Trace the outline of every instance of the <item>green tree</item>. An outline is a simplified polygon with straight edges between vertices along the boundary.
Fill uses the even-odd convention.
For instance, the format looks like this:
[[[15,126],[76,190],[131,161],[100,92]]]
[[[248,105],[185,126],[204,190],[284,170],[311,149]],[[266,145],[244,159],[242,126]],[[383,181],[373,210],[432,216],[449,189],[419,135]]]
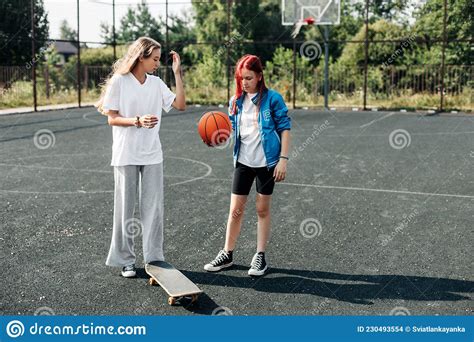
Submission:
[[[66,20],[62,20],[60,26],[60,39],[65,40],[69,40],[73,41],[77,40],[77,31],[71,28]]]
[[[432,41],[438,39],[443,39],[444,4],[444,0],[429,0],[416,14],[417,21],[414,26],[414,34],[424,39],[423,46],[425,53],[418,54],[419,62],[425,64],[439,64],[441,60],[441,43]],[[446,32],[448,41],[459,40],[474,40],[474,4],[472,0],[447,0],[447,23]],[[472,48],[472,43],[464,42],[455,42],[447,44],[446,58],[446,62],[450,64],[471,64],[474,59],[474,51]]]
[[[31,43],[31,1],[27,0],[2,0],[0,3],[0,64],[7,65],[19,65],[31,62],[32,58]],[[49,24],[47,14],[44,9],[43,0],[34,0],[35,12],[35,36],[36,48],[35,55],[39,54],[41,48],[45,47],[49,32]]]
[[[202,43],[209,42],[214,46],[201,46],[194,48],[196,58],[201,52],[209,48],[225,62],[226,50],[230,47],[230,61],[233,65],[240,56],[246,53],[257,54],[263,61],[270,60],[277,46],[274,41],[290,41],[291,30],[281,25],[280,0],[267,0],[257,1],[247,0],[233,1],[230,13],[230,35],[227,37],[227,2],[214,0],[207,2],[193,0],[192,4],[195,17],[195,29],[197,33],[197,41]],[[257,43],[260,41],[266,41],[266,43]],[[291,43],[285,46],[291,47]]]
[[[409,17],[409,13],[411,2],[410,0],[370,0],[369,3],[369,21],[372,23],[381,19],[385,19],[389,21],[396,21],[400,23],[407,23],[407,18]],[[361,18],[365,18],[366,12],[366,1],[358,1],[353,3],[354,14]]]
[[[412,58],[412,53],[414,46],[414,38],[410,35],[410,31],[398,24],[381,19],[372,24],[369,24],[368,37],[369,41],[400,40],[400,43],[369,43],[368,60],[368,64],[382,67],[388,64],[395,65],[407,64],[409,59]],[[344,48],[340,57],[339,62],[347,66],[363,66],[365,61],[365,44],[361,43],[347,44]],[[364,41],[366,37],[365,30],[365,26],[362,26],[354,37],[354,40],[360,41]]]
[[[141,0],[143,1],[135,6],[137,8],[129,7],[126,14],[120,19],[120,25],[118,29],[116,27],[116,39],[117,43],[129,43],[137,39],[142,36],[147,36],[163,43],[163,35],[160,29],[163,27],[162,22],[154,17],[153,17],[145,0]],[[101,23],[101,35],[103,40],[108,43],[113,43],[113,34],[111,26],[110,26],[105,23]]]

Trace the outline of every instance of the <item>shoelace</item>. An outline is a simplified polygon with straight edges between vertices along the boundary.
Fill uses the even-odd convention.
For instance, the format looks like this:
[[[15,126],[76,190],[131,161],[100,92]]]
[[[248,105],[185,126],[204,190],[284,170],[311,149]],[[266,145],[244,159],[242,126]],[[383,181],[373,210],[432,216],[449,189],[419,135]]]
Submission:
[[[218,265],[219,264],[225,260],[226,258],[227,260],[227,255],[226,253],[222,251],[216,258],[211,264],[214,266]]]
[[[259,269],[261,268],[263,260],[262,256],[258,254],[254,259],[252,262],[252,268]]]
[[[134,265],[129,265],[125,267],[124,266],[124,271],[133,271],[134,269]]]

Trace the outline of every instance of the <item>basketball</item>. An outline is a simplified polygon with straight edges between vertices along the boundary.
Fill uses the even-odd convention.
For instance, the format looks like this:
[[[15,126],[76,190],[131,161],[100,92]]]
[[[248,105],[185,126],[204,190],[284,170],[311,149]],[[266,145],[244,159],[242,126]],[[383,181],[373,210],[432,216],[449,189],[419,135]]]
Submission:
[[[227,115],[221,112],[208,112],[203,115],[199,121],[198,126],[198,131],[200,136],[205,144],[209,146],[217,146],[222,144],[226,142],[229,138],[231,134],[231,123]]]

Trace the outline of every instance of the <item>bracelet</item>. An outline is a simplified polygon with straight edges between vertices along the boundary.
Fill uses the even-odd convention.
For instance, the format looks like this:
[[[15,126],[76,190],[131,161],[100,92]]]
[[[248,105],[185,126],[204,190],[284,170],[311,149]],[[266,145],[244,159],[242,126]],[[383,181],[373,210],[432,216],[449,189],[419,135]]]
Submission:
[[[289,160],[289,158],[285,156],[282,156],[281,154],[280,159],[284,159]]]
[[[137,128],[141,128],[142,127],[140,123],[140,116],[137,115],[136,118],[135,125]]]

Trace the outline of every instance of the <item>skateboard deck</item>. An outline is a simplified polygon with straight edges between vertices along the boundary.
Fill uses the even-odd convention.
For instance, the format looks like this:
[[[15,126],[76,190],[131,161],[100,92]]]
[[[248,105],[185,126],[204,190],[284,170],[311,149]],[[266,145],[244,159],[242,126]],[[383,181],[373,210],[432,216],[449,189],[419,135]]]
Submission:
[[[186,297],[191,297],[191,304],[197,300],[199,294],[203,292],[189,279],[185,275],[168,263],[163,261],[155,261],[145,265],[145,271],[150,277],[148,284],[153,285],[159,284],[169,295],[168,302],[169,305],[174,305],[182,299]]]

